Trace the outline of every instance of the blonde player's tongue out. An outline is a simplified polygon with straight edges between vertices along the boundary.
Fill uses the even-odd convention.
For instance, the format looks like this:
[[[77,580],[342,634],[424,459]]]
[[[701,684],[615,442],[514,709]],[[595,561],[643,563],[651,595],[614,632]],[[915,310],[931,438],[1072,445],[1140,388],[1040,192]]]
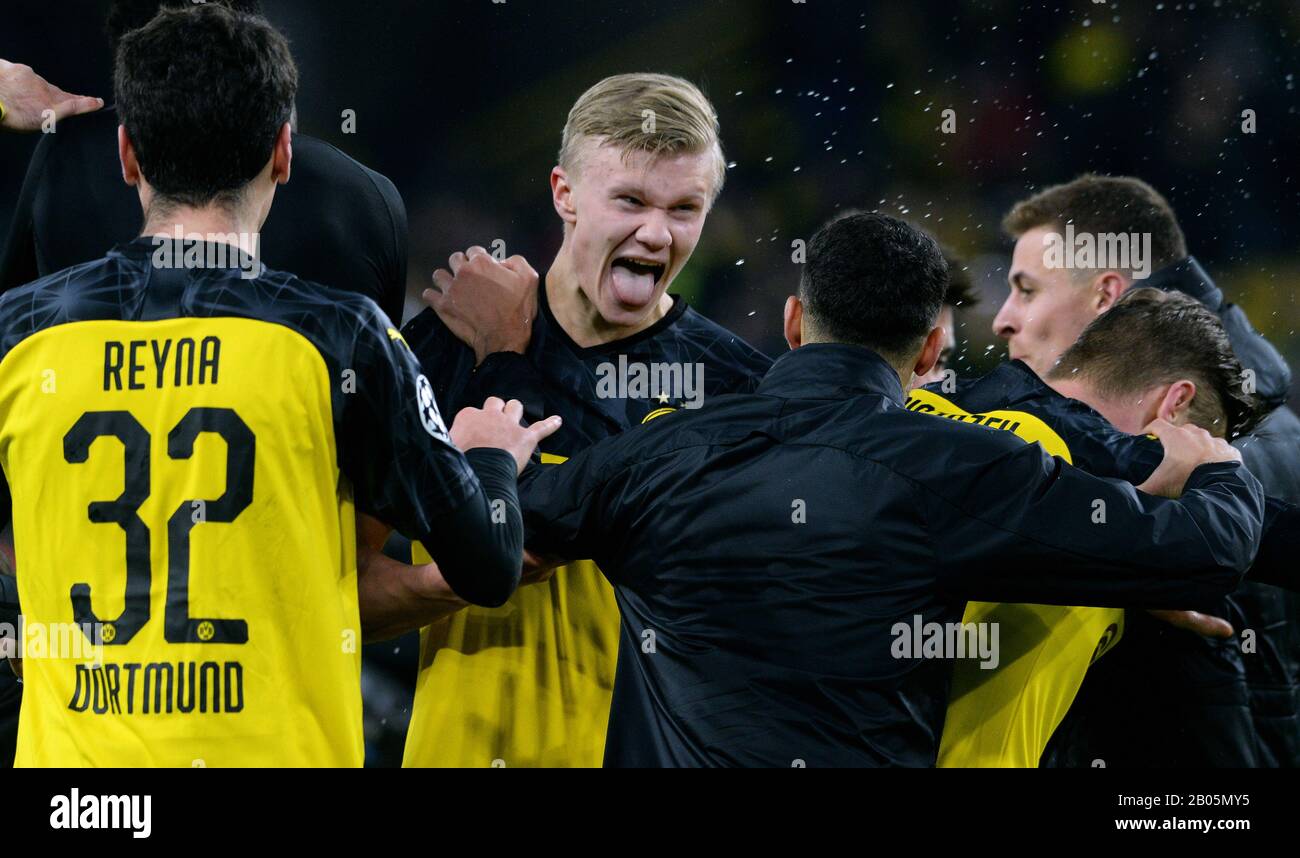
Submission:
[[[654,298],[655,286],[664,269],[662,264],[622,257],[611,262],[611,280],[614,296],[623,305],[631,307],[639,307],[647,305]]]

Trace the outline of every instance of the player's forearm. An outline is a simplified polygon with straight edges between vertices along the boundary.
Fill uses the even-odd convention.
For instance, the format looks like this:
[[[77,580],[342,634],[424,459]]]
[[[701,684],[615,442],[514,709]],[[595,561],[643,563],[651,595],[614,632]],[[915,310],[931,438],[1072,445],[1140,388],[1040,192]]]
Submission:
[[[436,521],[432,532],[419,537],[455,594],[472,604],[494,607],[504,604],[520,583],[523,551],[523,526],[517,493],[515,461],[510,454],[498,449],[480,448],[468,450],[466,457],[479,480],[481,489],[459,507]]]
[[[363,640],[368,643],[390,639],[420,628],[463,609],[468,603],[458,597],[441,575],[435,563],[417,566],[401,563],[368,546],[361,546],[358,551],[358,588]]]
[[[1234,590],[1255,556],[1262,526],[1263,497],[1257,481],[1241,467],[1221,464],[1203,466],[1194,471],[1182,498],[1176,501],[1144,495],[1114,481],[1100,480],[1053,461],[1057,474],[1035,491],[972,517],[986,525],[947,541],[939,555],[941,584],[955,595],[974,600],[1110,607],[1191,608],[1219,599]]]

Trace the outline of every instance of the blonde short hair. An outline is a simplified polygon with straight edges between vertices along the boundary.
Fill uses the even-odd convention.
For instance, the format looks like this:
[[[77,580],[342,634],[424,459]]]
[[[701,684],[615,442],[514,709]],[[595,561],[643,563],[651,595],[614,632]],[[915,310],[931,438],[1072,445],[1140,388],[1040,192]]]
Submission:
[[[646,152],[653,156],[712,151],[715,163],[713,198],[721,191],[725,178],[726,165],[720,142],[717,113],[708,98],[693,84],[682,78],[663,74],[638,73],[608,76],[581,95],[570,112],[564,129],[558,164],[567,171],[579,171],[583,144],[590,140],[619,147],[626,158],[636,152]]]

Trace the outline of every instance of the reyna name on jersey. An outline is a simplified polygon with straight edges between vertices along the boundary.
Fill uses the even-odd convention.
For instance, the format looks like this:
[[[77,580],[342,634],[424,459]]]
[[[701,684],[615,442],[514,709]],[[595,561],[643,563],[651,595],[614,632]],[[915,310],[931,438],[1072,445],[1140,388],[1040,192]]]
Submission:
[[[103,387],[104,391],[143,390],[151,386],[160,389],[170,383],[174,388],[218,383],[221,342],[217,336],[207,336],[196,342],[194,338],[135,340],[125,342],[109,340],[104,343],[104,364]]]

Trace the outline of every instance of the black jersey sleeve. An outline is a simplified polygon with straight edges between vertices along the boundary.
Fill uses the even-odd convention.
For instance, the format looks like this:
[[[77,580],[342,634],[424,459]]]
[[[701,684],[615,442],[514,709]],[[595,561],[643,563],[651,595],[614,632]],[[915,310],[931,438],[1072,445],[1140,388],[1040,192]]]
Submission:
[[[480,407],[488,397],[495,396],[507,401],[514,399],[522,403],[526,418],[533,422],[544,418],[544,395],[545,381],[540,371],[530,358],[522,354],[510,352],[499,352],[488,355],[480,365],[474,369],[462,394],[462,399],[465,405]]]
[[[0,293],[40,278],[35,240],[34,205],[35,197],[44,172],[44,165],[55,135],[41,135],[31,159],[15,208],[7,241],[0,255]]]
[[[388,222],[392,230],[387,234],[377,237],[376,245],[379,249],[380,282],[381,298],[378,302],[394,324],[400,324],[404,311],[408,265],[409,228],[406,207],[394,184],[387,178],[372,171],[367,171],[388,213]]]
[[[518,584],[522,559],[522,526],[518,504],[513,456],[502,450],[473,450],[468,458],[453,445],[438,410],[430,384],[402,337],[384,323],[374,305],[370,319],[361,329],[353,353],[355,391],[345,395],[340,446],[343,471],[353,480],[356,508],[423,542],[454,592],[468,602],[491,606],[503,604]]]

